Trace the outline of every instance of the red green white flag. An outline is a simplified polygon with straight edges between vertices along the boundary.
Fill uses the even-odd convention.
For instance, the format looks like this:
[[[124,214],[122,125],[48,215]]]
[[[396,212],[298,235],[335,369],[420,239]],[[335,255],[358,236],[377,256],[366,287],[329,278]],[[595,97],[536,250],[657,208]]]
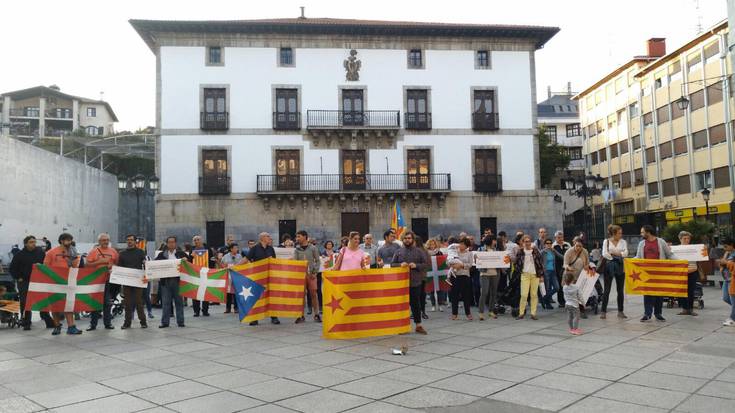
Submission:
[[[182,260],[179,271],[180,275],[180,281],[179,292],[182,297],[186,297],[201,301],[224,303],[226,300],[226,294],[229,281],[227,268],[219,269],[210,269],[206,267],[199,267],[185,260]]]
[[[103,305],[105,284],[109,277],[108,267],[90,268],[79,268],[51,267],[41,264],[34,264],[31,276],[27,298],[27,306],[33,311],[68,312],[97,311],[102,310]]]
[[[449,291],[452,287],[446,282],[447,278],[448,266],[446,263],[447,256],[443,255],[431,256],[431,261],[432,267],[427,273],[425,288],[425,292],[430,293],[437,291]]]

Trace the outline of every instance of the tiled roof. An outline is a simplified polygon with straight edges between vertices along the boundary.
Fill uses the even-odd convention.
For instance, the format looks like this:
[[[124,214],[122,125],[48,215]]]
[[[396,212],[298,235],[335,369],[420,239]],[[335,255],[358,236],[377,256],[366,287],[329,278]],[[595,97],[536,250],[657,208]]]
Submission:
[[[152,33],[243,33],[314,34],[376,35],[395,36],[433,36],[482,38],[487,37],[522,38],[534,39],[536,48],[540,48],[561,29],[557,27],[518,25],[497,25],[425,22],[369,20],[322,18],[283,18],[277,19],[206,21],[140,20],[130,19],[130,23],[153,50],[156,40]]]
[[[560,94],[558,95],[554,95],[550,98],[537,104],[537,111],[538,117],[549,118],[562,118],[579,117],[578,102],[573,100],[573,95],[567,94]]]
[[[54,88],[43,86],[38,86],[29,88],[8,92],[0,94],[0,97],[8,96],[15,100],[18,100],[33,97],[39,97],[54,96],[72,100],[76,99],[83,103],[99,104],[105,106],[113,120],[117,122],[118,120],[110,104],[105,101],[91,99],[64,93]]]

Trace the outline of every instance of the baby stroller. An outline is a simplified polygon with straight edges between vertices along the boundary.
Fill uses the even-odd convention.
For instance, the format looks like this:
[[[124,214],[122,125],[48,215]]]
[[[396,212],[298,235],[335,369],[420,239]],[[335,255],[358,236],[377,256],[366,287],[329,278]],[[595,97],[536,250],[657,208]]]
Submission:
[[[498,287],[498,303],[495,310],[496,314],[504,314],[507,306],[511,308],[511,315],[516,318],[519,314],[520,292],[520,274],[512,271],[505,271],[501,276]]]
[[[22,323],[20,315],[20,307],[19,296],[16,291],[9,292],[5,285],[0,285],[0,323],[5,324],[10,328],[21,327]],[[16,286],[12,285],[13,289]]]

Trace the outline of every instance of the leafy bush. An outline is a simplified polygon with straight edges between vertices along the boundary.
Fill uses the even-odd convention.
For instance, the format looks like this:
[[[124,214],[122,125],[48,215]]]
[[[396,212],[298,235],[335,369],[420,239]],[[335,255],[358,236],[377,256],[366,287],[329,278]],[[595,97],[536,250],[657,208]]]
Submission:
[[[692,243],[702,243],[706,242],[708,237],[712,237],[714,233],[715,225],[712,223],[705,220],[699,220],[695,219],[684,223],[677,223],[669,225],[662,230],[661,237],[668,241],[677,244],[679,243],[678,234],[682,231],[686,231],[692,234]]]

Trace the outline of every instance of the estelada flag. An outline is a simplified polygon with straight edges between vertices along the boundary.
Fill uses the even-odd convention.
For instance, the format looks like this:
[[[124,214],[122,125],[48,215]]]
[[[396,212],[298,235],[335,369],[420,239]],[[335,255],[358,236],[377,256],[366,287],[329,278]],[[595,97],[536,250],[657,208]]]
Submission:
[[[209,267],[209,251],[206,249],[196,249],[198,250],[193,250],[191,255],[193,264],[200,267]]]
[[[105,284],[109,277],[108,267],[88,268],[51,267],[41,264],[35,264],[32,271],[27,296],[27,308],[33,311],[68,312],[101,311],[103,306]]]
[[[260,261],[232,267],[233,270],[266,289],[241,322],[248,323],[270,317],[280,317],[293,318],[302,317],[304,310],[304,292],[307,262],[303,261],[284,259],[269,258]]]
[[[425,293],[432,293],[435,291],[450,291],[451,287],[447,282],[448,265],[446,264],[447,256],[443,255],[431,256],[432,269],[427,272],[425,287]]]
[[[623,262],[626,275],[625,288],[627,294],[674,297],[687,297],[687,288],[688,262],[684,260],[638,259],[627,259]]]
[[[229,280],[227,269],[210,269],[207,267],[202,267],[192,264],[185,260],[182,260],[179,268],[180,278],[179,292],[181,296],[190,298],[201,301],[224,303],[226,300],[226,293]]]
[[[409,268],[383,268],[379,269],[336,271],[323,272],[323,337],[331,339],[349,339],[374,336],[392,335],[410,332],[409,281]]]

